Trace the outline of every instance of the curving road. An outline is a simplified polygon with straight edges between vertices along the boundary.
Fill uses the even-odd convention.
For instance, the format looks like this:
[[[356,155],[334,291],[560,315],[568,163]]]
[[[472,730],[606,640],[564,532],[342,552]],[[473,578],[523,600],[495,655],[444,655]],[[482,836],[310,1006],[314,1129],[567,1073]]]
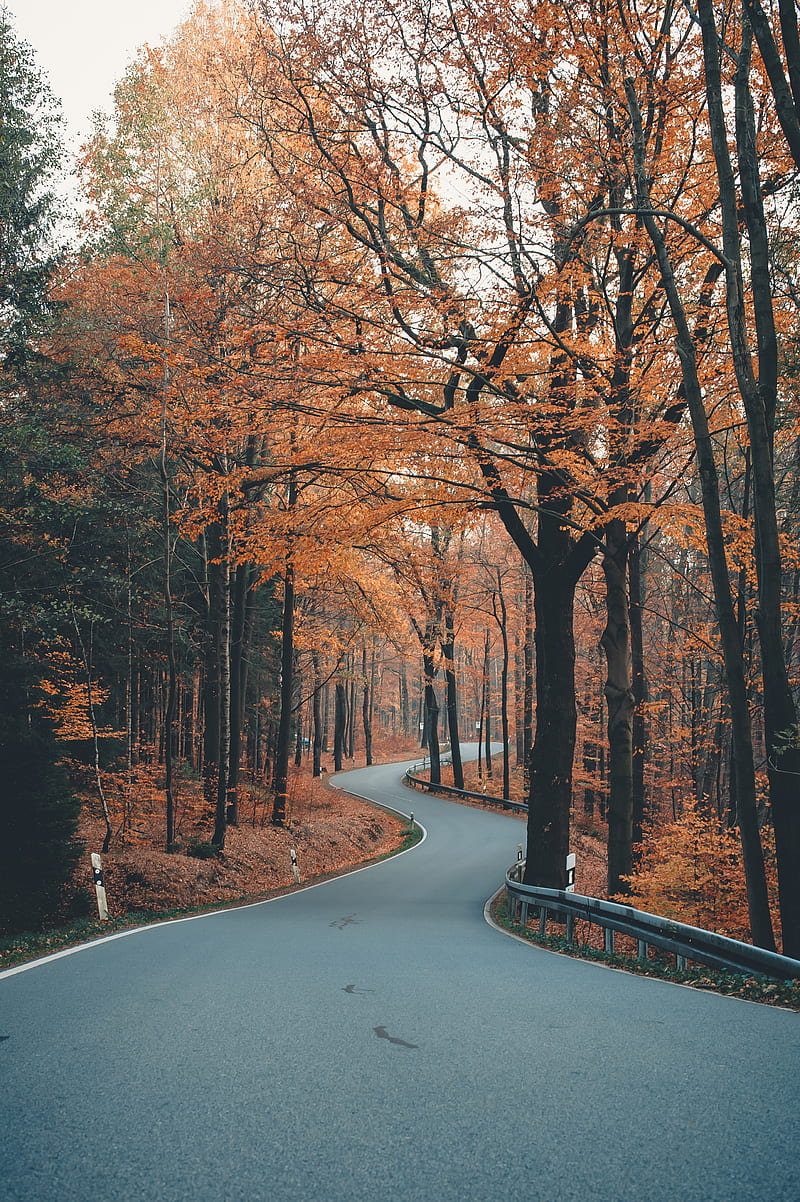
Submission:
[[[398,765],[342,774],[336,784],[418,816],[429,836],[413,851],[374,867],[268,903],[143,930],[0,976],[0,1109],[2,1116],[0,1199],[18,1202],[292,1202],[319,1198],[339,1202],[588,1202],[794,1202],[800,1195],[796,1157],[799,1015],[612,971],[531,948],[488,927],[482,911],[523,835],[520,821],[412,793],[400,786]]]

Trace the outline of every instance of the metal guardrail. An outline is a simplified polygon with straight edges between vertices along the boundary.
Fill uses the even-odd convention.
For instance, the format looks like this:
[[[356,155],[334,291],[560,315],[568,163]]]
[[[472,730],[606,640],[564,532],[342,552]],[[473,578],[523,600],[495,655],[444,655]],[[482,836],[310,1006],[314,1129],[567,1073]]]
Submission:
[[[646,960],[651,945],[676,955],[679,969],[685,967],[687,960],[736,972],[754,972],[780,980],[800,979],[800,961],[735,940],[719,934],[674,921],[620,904],[564,891],[522,884],[525,862],[521,860],[507,869],[505,885],[512,916],[525,926],[531,909],[539,910],[540,933],[545,934],[547,913],[552,912],[566,918],[566,939],[573,942],[575,918],[582,918],[604,929],[605,950],[613,952],[615,931],[637,938],[638,958]]]
[[[677,956],[678,968],[684,968],[689,961],[737,972],[755,972],[779,980],[800,979],[800,961],[711,932],[617,903],[569,892],[522,884],[521,879],[525,866],[525,860],[520,860],[506,872],[505,887],[513,915],[525,926],[531,909],[538,909],[540,933],[545,934],[548,911],[565,918],[567,940],[573,942],[575,920],[580,917],[604,929],[605,951],[614,952],[614,933],[625,934],[637,939],[637,957],[644,962],[652,945]],[[427,765],[414,765],[404,773],[409,783],[430,792],[462,797],[496,804],[506,809],[527,813],[528,807],[522,803],[438,784],[413,775],[414,770]]]
[[[438,794],[461,797],[498,805],[504,809],[518,812],[527,813],[528,808],[526,804],[515,802],[506,798],[500,798],[481,792],[472,792],[442,784],[433,784],[428,780],[413,775],[414,771],[423,765],[415,765],[406,771],[405,778],[409,783],[426,791]]]

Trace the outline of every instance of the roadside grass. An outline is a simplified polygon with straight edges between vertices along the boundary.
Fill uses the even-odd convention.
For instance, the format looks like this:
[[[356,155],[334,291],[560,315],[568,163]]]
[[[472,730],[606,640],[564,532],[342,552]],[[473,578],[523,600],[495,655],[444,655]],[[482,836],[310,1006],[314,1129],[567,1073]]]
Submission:
[[[10,935],[0,935],[0,971],[33,960],[128,929],[245,906],[285,895],[391,858],[416,845],[422,838],[421,828],[415,823],[402,829],[403,838],[396,848],[379,856],[356,862],[340,870],[315,876],[295,885],[285,886],[252,895],[245,895],[226,901],[197,906],[153,911],[141,909],[102,921],[98,918],[82,916],[42,931],[23,932]]]
[[[565,937],[557,935],[542,935],[528,927],[523,927],[510,916],[505,898],[501,892],[492,904],[492,915],[497,925],[535,945],[576,958],[592,960],[639,975],[661,979],[703,990],[721,993],[752,1001],[800,1011],[800,981],[778,981],[756,974],[739,974],[697,965],[679,971],[665,958],[651,958],[645,963],[634,956],[608,952],[583,944],[570,944]]]

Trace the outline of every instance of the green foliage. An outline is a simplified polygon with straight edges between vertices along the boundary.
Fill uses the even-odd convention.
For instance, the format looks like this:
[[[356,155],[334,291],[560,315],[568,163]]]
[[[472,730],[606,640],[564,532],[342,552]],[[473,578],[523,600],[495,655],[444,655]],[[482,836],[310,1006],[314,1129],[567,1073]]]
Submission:
[[[198,840],[191,841],[186,849],[186,855],[196,859],[205,860],[215,858],[220,854],[220,849],[211,842]]]
[[[57,204],[48,184],[60,161],[61,149],[58,134],[59,115],[56,102],[36,66],[31,48],[17,37],[4,8],[0,12],[0,172],[0,231],[0,379],[4,392],[22,372],[30,372],[37,358],[30,342],[52,310],[47,291],[55,260],[50,245],[57,214]]]

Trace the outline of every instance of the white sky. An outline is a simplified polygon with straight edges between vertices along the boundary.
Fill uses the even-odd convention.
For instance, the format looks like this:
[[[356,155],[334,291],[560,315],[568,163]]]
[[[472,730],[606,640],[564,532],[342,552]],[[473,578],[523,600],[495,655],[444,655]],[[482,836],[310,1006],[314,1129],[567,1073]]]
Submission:
[[[191,7],[191,0],[10,0],[6,5],[17,33],[34,48],[38,67],[48,75],[51,89],[60,100],[67,127],[69,146],[76,148],[89,133],[91,113],[97,109],[110,110],[110,93],[138,48],[145,43],[157,45],[163,37],[168,36]]]

